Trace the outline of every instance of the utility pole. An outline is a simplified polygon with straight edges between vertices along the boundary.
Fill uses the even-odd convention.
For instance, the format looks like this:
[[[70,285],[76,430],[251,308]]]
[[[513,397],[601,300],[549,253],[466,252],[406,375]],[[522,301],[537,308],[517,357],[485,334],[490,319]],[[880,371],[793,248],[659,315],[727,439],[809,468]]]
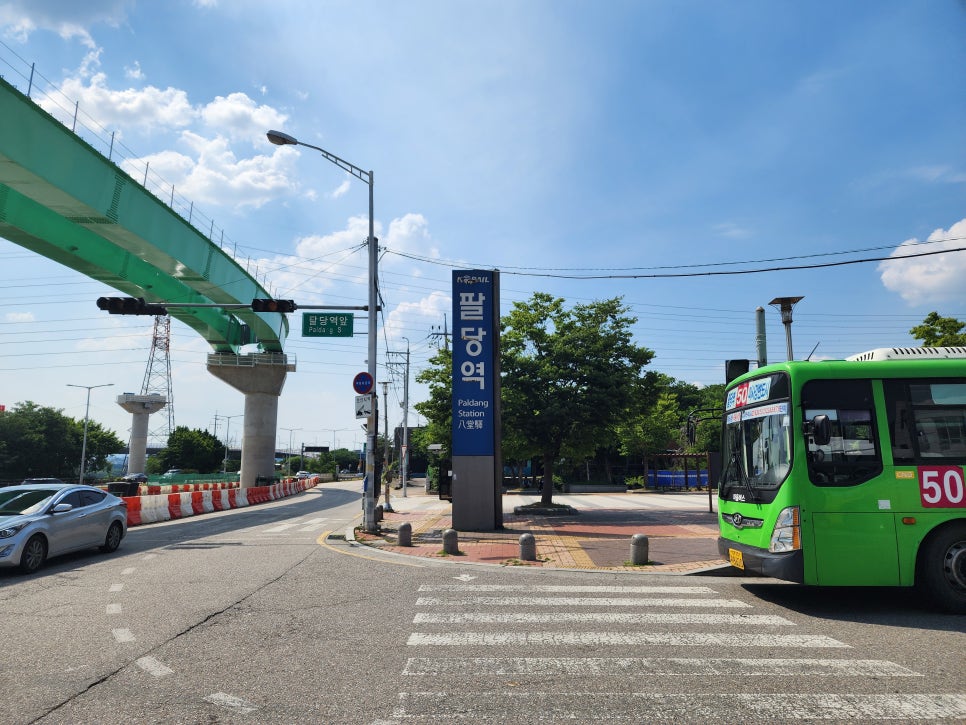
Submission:
[[[388,382],[384,381],[380,383],[383,387],[384,405],[384,427],[385,431],[384,450],[384,456],[383,471],[389,471],[389,453],[390,449],[389,444],[388,429]],[[390,494],[391,482],[387,476],[385,482],[385,498],[384,511],[392,511],[390,499]]]
[[[408,458],[409,437],[408,434],[408,394],[410,363],[410,346],[408,338],[402,338],[407,340],[406,360],[403,393],[403,435],[400,462],[401,480],[402,496],[407,498]]]
[[[449,349],[449,335],[446,316],[444,313],[444,323],[441,330],[438,326],[431,326],[430,337],[442,337],[444,341],[444,349],[448,351]]]

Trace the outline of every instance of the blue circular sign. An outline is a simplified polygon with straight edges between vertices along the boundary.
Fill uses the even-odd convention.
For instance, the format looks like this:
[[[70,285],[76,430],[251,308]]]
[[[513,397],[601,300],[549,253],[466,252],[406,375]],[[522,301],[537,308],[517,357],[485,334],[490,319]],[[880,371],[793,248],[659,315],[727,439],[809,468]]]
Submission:
[[[373,376],[367,372],[359,372],[353,380],[353,388],[357,394],[364,395],[370,393],[374,384]]]

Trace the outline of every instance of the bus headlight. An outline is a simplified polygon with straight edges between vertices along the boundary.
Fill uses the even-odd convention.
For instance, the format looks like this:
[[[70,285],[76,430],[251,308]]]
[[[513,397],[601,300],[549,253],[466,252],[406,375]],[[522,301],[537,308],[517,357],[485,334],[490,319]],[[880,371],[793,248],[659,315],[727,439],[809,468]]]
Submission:
[[[772,534],[769,547],[769,551],[774,553],[798,550],[801,548],[799,506],[784,508],[778,516]]]

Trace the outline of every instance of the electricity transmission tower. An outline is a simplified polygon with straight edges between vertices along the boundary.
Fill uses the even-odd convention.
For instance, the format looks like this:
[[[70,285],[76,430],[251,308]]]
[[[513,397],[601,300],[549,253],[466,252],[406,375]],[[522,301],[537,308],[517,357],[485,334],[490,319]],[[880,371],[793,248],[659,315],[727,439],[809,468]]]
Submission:
[[[166,416],[156,416],[158,422],[149,431],[149,445],[161,448],[167,445],[168,438],[175,428],[174,403],[172,384],[170,354],[170,316],[162,315],[154,318],[153,340],[141,391],[141,395],[158,394],[165,398],[167,403],[164,409]]]

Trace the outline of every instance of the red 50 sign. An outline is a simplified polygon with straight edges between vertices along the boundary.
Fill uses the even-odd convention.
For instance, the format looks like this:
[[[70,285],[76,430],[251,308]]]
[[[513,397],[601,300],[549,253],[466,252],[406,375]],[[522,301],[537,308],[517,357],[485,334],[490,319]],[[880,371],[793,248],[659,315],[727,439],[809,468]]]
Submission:
[[[966,481],[964,481],[964,468],[956,466],[918,467],[920,491],[922,506],[928,508],[966,508]]]

